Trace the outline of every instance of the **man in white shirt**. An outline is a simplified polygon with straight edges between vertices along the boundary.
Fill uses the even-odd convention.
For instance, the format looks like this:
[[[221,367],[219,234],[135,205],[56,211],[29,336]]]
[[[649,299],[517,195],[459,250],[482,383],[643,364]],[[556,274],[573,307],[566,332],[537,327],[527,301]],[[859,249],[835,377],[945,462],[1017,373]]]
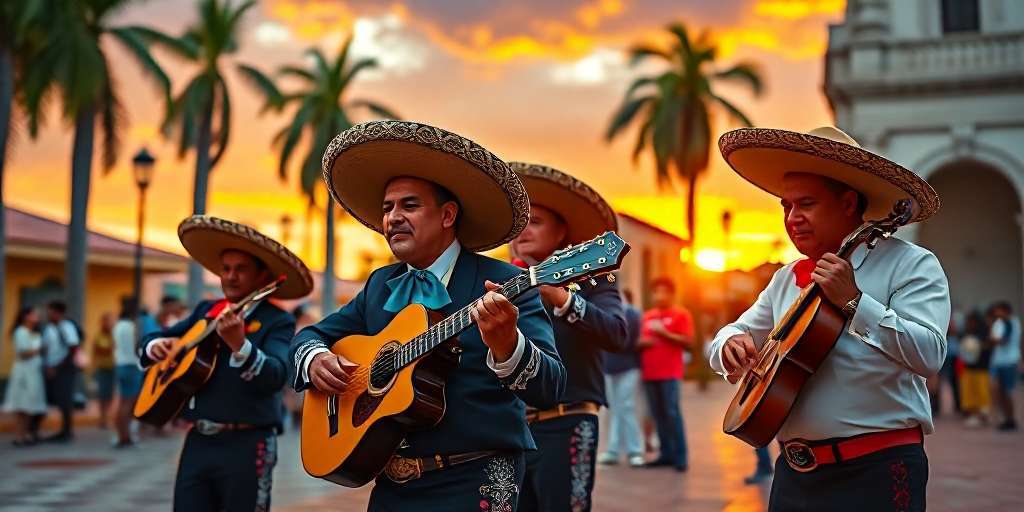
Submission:
[[[996,404],[1001,410],[1004,420],[996,427],[1002,431],[1017,431],[1013,400],[1013,391],[1016,385],[1019,362],[1021,358],[1020,342],[1021,332],[1020,320],[1012,314],[1012,306],[1007,302],[1000,302],[994,305],[996,320],[993,324],[991,336],[992,340],[995,345],[992,352],[990,367],[993,387],[995,391]]]
[[[759,355],[761,344],[808,284],[815,283],[827,300],[842,310],[848,322],[830,354],[808,380],[777,436],[782,447],[769,505],[770,511],[924,511],[928,468],[922,437],[933,430],[926,378],[938,372],[945,355],[945,332],[950,312],[947,280],[936,257],[925,249],[896,238],[882,239],[872,251],[862,244],[847,260],[835,255],[845,238],[864,222],[885,218],[897,200],[910,199],[914,208],[912,222],[925,219],[938,209],[938,199],[931,187],[912,172],[860,148],[852,138],[835,128],[820,128],[807,134],[765,129],[740,129],[723,135],[720,146],[727,161],[743,177],[781,199],[789,238],[807,259],[782,267],[749,309],[719,332],[708,348],[712,368],[732,382],[739,381]]]
[[[61,416],[61,427],[58,433],[44,440],[52,442],[70,442],[73,437],[73,418],[75,381],[78,370],[75,361],[75,353],[81,342],[78,330],[73,322],[66,318],[66,304],[62,301],[53,301],[47,305],[48,324],[43,332],[43,344],[45,351],[45,367],[48,402],[59,409]]]

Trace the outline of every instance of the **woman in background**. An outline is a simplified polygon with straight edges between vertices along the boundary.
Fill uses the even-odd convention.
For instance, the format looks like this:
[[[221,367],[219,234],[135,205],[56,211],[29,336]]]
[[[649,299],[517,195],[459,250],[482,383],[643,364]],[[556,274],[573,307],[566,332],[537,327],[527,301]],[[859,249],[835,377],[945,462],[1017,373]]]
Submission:
[[[38,439],[36,428],[38,421],[34,421],[34,417],[40,417],[46,413],[47,407],[43,374],[41,335],[39,331],[39,314],[34,308],[26,307],[19,310],[12,332],[12,340],[14,345],[15,359],[10,374],[3,407],[3,411],[16,413],[17,417],[15,446],[28,446],[36,443]]]

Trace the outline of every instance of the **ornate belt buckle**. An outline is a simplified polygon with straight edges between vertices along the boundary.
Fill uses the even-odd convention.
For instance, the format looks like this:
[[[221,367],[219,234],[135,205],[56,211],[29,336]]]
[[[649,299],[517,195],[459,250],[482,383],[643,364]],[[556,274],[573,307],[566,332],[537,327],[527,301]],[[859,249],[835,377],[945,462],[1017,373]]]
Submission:
[[[222,425],[206,419],[200,419],[195,422],[194,426],[199,434],[208,436],[220,433],[223,429]]]
[[[385,475],[391,480],[396,483],[401,484],[421,477],[422,472],[420,460],[415,458],[406,458],[394,454],[385,467]]]
[[[790,467],[794,470],[798,472],[804,473],[812,471],[818,466],[813,450],[807,443],[799,440],[795,440],[784,443],[783,452],[785,459]]]

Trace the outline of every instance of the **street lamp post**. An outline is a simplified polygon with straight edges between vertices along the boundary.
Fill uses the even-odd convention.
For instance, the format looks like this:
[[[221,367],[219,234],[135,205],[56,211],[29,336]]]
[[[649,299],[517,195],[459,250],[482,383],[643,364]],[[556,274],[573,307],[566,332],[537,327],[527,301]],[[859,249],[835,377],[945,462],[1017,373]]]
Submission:
[[[135,182],[139,190],[137,220],[137,238],[135,250],[135,259],[133,289],[133,298],[134,314],[139,316],[141,307],[143,252],[143,244],[146,190],[151,182],[155,159],[144,146],[133,158],[133,171]]]

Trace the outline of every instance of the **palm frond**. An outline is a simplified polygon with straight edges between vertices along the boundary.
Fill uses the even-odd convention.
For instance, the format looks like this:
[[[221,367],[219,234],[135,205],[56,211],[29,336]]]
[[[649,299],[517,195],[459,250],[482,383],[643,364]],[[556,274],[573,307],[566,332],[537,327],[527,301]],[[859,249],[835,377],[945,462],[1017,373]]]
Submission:
[[[307,70],[294,66],[283,66],[278,70],[277,75],[281,77],[287,77],[289,76],[298,78],[310,83],[315,83],[316,79],[315,75]]]
[[[271,79],[256,68],[243,64],[239,64],[237,68],[243,79],[257,91],[264,98],[264,104],[260,112],[261,114],[272,109],[280,111],[284,104],[284,97],[276,85]]]
[[[219,107],[218,109],[220,114],[216,134],[215,144],[217,149],[211,158],[210,169],[214,169],[226,151],[230,137],[231,119],[231,106],[229,94],[226,83],[222,77],[218,75],[216,79],[214,91],[221,93],[216,96]]]
[[[109,33],[121,42],[137,60],[144,71],[146,76],[154,80],[158,86],[160,92],[164,97],[165,105],[169,106],[171,102],[171,83],[169,78],[162,68],[156,61],[151,54],[141,35],[133,28],[124,27],[111,29]]]
[[[399,115],[382,104],[368,100],[360,99],[353,100],[348,103],[348,108],[366,108],[374,115],[383,119],[400,119]]]
[[[116,87],[109,79],[98,104],[101,123],[102,151],[102,168],[105,173],[110,172],[116,164],[122,144],[120,125],[125,116],[125,110],[116,93]]]
[[[281,152],[278,171],[283,180],[287,175],[287,169],[288,163],[301,137],[303,131],[312,116],[315,106],[313,101],[307,99],[296,113],[290,126],[287,130],[287,136],[285,137]]]
[[[737,121],[746,127],[751,127],[753,124],[746,114],[742,112],[739,108],[734,105],[729,101],[717,95],[713,94],[711,96],[720,106],[726,110],[730,117]]]
[[[693,52],[693,46],[687,30],[684,24],[680,23],[673,23],[667,29],[675,36],[676,42],[676,52],[679,54],[683,61],[687,60]]]
[[[354,79],[357,74],[365,69],[375,69],[378,65],[378,60],[371,58],[362,59],[357,62],[348,70],[343,79],[341,84],[343,88],[349,84]]]
[[[187,34],[180,37],[175,37],[145,26],[129,26],[124,28],[132,31],[149,44],[158,46],[166,50],[180,58],[188,60],[197,60],[199,57],[199,45],[195,38]]]
[[[715,73],[713,78],[723,81],[734,81],[749,85],[755,96],[759,96],[763,91],[763,83],[760,74],[755,65],[748,63],[740,63],[726,70]]]
[[[672,60],[672,55],[663,49],[648,45],[641,44],[633,46],[629,49],[630,59],[630,65],[633,66],[637,65],[644,60],[650,57],[656,57],[668,61]]]
[[[613,116],[605,135],[605,140],[610,141],[629,125],[640,110],[644,105],[655,100],[655,96],[651,95],[642,96],[642,97],[629,99],[627,94],[627,99]]]

